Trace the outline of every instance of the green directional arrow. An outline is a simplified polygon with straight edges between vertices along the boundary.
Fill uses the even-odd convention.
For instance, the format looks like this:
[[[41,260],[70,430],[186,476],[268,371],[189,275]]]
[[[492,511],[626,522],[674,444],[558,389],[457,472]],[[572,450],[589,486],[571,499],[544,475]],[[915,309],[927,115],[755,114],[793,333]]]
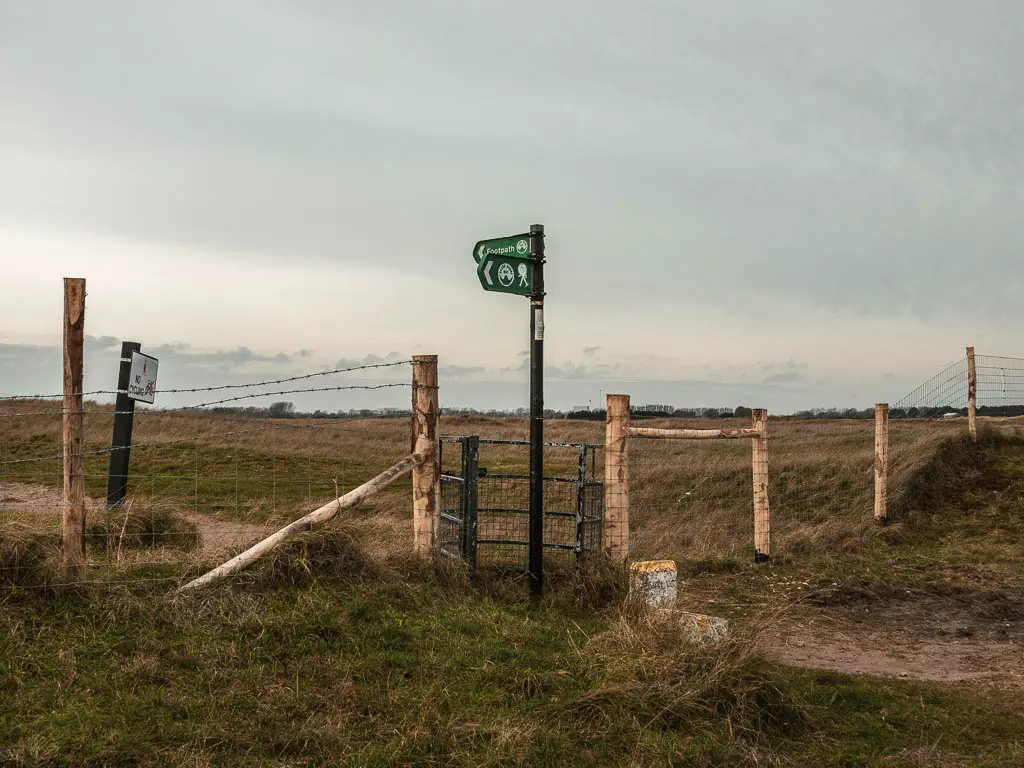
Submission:
[[[479,263],[489,254],[508,256],[528,257],[530,253],[530,234],[522,234],[480,241],[476,243],[473,249],[474,260]]]
[[[534,264],[531,259],[489,253],[484,255],[478,265],[477,270],[478,277],[484,290],[530,296],[533,284]]]

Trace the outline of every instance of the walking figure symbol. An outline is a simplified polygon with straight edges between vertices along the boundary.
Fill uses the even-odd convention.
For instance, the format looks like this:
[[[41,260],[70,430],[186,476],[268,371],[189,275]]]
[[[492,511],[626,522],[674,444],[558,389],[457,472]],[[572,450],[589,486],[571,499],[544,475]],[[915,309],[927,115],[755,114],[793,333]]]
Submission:
[[[528,287],[528,279],[527,275],[528,271],[526,264],[522,263],[518,265],[518,273],[520,281],[518,286],[524,287]]]

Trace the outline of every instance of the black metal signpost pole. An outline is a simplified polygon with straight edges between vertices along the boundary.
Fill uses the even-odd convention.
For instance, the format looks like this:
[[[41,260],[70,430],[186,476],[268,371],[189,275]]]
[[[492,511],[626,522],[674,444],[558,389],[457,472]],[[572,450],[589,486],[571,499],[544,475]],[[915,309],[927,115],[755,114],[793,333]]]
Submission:
[[[543,421],[544,409],[543,386],[544,288],[543,270],[545,258],[543,225],[532,225],[530,229],[530,255],[533,261],[533,281],[531,289],[531,337],[530,418],[530,504],[529,527],[529,571],[532,596],[539,598],[543,592]]]
[[[141,350],[141,343],[125,341],[122,345],[118,379],[112,442],[108,473],[107,506],[111,507],[121,504],[126,496],[129,467],[131,438],[135,401],[127,395],[130,379],[132,353]]]

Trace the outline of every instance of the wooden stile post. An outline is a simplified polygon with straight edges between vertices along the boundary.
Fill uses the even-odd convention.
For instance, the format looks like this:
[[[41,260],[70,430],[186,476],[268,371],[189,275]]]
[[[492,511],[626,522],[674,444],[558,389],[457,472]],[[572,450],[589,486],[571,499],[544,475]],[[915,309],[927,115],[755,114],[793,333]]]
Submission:
[[[968,422],[970,434],[973,440],[977,441],[976,404],[977,392],[977,384],[974,347],[970,345],[967,349],[968,377]]]
[[[753,500],[754,508],[754,534],[755,562],[767,562],[770,558],[770,515],[768,491],[768,418],[766,409],[754,409],[752,413],[752,428],[757,431],[757,437],[752,439]]]
[[[875,448],[874,471],[875,483],[874,506],[874,521],[882,526],[888,521],[887,506],[888,443],[889,429],[888,404],[880,403],[875,405]]]
[[[629,472],[628,439],[630,428],[630,397],[626,395],[610,395],[606,399],[606,429],[603,528],[603,547],[606,555],[615,563],[625,563],[629,555]]]
[[[86,281],[82,278],[64,278],[63,384],[63,479],[64,501],[62,526],[63,571],[66,579],[75,582],[85,581],[86,576],[85,529],[86,522],[83,441],[84,424],[83,415],[83,358]]]
[[[412,369],[413,433],[413,452],[425,456],[423,462],[414,468],[412,474],[413,496],[413,548],[416,555],[429,557],[433,550],[435,532],[438,526],[440,476],[438,418],[439,412],[437,355],[418,355],[413,357]]]

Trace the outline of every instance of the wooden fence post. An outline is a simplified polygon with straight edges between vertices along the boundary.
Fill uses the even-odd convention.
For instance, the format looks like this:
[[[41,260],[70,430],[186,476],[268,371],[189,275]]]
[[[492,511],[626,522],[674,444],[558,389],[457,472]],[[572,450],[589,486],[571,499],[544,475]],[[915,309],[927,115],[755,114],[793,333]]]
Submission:
[[[768,418],[766,409],[753,409],[752,414],[752,426],[759,434],[752,439],[753,500],[754,508],[754,534],[755,562],[767,562],[770,558],[770,513],[768,491]]]
[[[86,576],[85,528],[86,524],[83,440],[84,425],[83,412],[83,357],[86,281],[82,278],[64,278],[63,382],[63,480],[64,502],[62,525],[63,571],[66,579],[73,582],[85,581]]]
[[[413,551],[418,556],[429,557],[433,551],[435,533],[438,526],[440,477],[438,419],[439,411],[437,355],[418,355],[413,357],[412,370],[412,406],[413,452],[427,457],[412,472],[413,500]]]
[[[606,401],[606,429],[603,524],[602,538],[604,552],[614,563],[625,563],[629,555],[629,471],[628,440],[630,425],[630,396],[608,394]]]
[[[974,347],[970,345],[967,349],[968,379],[968,424],[970,434],[973,440],[977,441],[976,404],[977,394],[977,384]]]
[[[874,521],[882,526],[888,521],[887,506],[887,493],[889,422],[888,411],[889,407],[887,403],[880,403],[875,405],[875,447],[874,470],[875,487],[874,500]]]

